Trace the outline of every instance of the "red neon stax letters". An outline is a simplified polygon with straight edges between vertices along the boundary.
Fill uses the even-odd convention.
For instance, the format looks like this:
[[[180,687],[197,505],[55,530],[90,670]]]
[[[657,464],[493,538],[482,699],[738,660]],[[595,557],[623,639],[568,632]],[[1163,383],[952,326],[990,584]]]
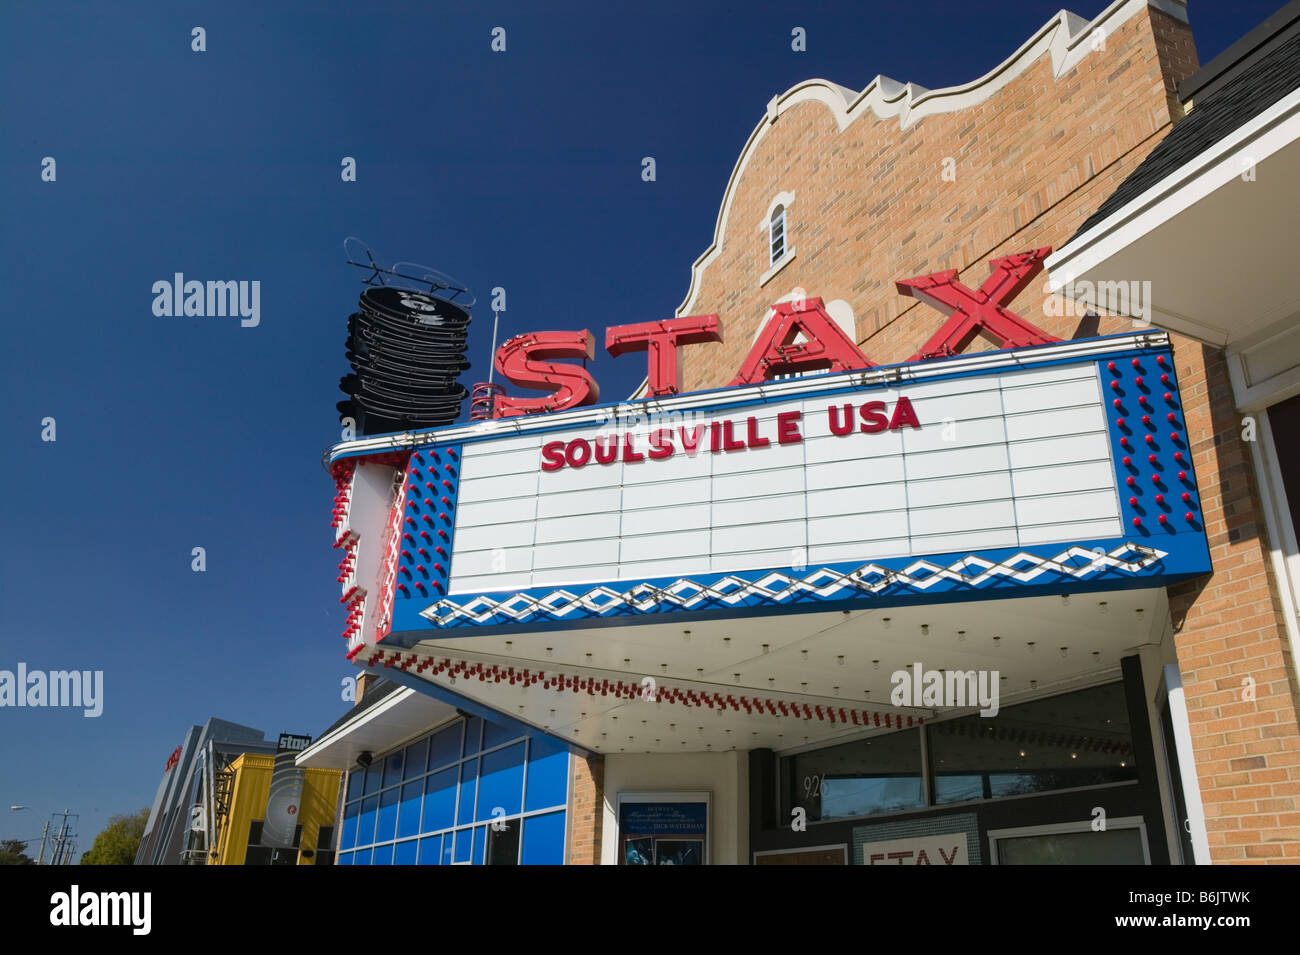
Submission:
[[[977,291],[957,282],[957,270],[946,270],[896,282],[897,290],[945,313],[949,318],[908,362],[956,355],[981,334],[1005,349],[1060,341],[1005,308],[1042,271],[1050,246],[990,260],[991,274]],[[772,314],[730,386],[768,382],[780,375],[811,371],[841,372],[876,367],[827,313],[819,297],[772,305]],[[499,395],[494,402],[493,416],[497,418],[560,410],[596,403],[600,388],[585,368],[544,359],[594,357],[594,336],[585,331],[531,333],[510,339],[496,352],[495,368],[514,385],[553,392],[549,396],[528,398]],[[647,398],[680,393],[679,345],[723,341],[716,313],[609,327],[606,336],[606,350],[613,356],[644,350],[648,354]]]
[[[599,386],[585,368],[534,359],[575,358],[594,358],[594,338],[587,329],[579,331],[531,333],[512,338],[502,345],[495,357],[495,368],[515,385],[555,392],[548,397],[526,398],[498,395],[494,403],[494,417],[505,417],[559,410],[596,403],[599,396]]]
[[[772,307],[774,313],[748,355],[740,371],[730,384],[734,386],[772,380],[778,375],[800,371],[823,370],[838,372],[861,369],[874,366],[823,309],[820,297],[797,302],[780,303]],[[794,343],[801,332],[807,340],[802,343]]]
[[[680,357],[677,350],[678,345],[722,341],[716,314],[712,314],[611,327],[607,329],[606,349],[614,358],[632,351],[648,351],[649,357],[647,396],[654,397],[680,393]]]
[[[1004,308],[1002,304],[1017,296],[1043,268],[1043,261],[1051,251],[1050,247],[991,260],[992,273],[977,292],[956,281],[957,270],[948,270],[897,282],[899,294],[911,296],[950,315],[949,319],[908,361],[955,355],[982,331],[997,339],[1000,348],[1013,348],[1059,341]]]

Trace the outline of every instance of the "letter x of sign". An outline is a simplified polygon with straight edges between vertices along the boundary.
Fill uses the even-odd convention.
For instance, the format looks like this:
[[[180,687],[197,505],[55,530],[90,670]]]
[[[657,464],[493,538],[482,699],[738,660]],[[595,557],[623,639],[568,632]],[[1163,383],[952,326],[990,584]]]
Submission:
[[[999,340],[999,348],[1015,348],[1058,341],[1003,307],[1018,295],[1043,268],[1043,261],[1051,251],[1050,246],[989,261],[992,273],[977,292],[956,281],[957,270],[948,270],[897,282],[899,294],[911,296],[949,315],[949,319],[908,361],[955,355],[982,331]]]

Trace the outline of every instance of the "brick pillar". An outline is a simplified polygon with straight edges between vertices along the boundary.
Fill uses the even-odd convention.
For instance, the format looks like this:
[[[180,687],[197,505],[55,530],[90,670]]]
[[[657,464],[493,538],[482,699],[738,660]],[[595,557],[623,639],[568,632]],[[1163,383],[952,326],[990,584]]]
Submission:
[[[1287,640],[1250,456],[1251,444],[1243,440],[1244,420],[1235,408],[1225,360],[1219,350],[1182,340],[1178,359],[1187,436],[1195,465],[1213,569],[1212,575],[1168,588],[1176,647],[1185,690],[1195,760],[1213,862],[1300,862],[1300,729]]]
[[[587,757],[573,755],[572,760],[572,793],[569,809],[569,836],[568,859],[571,865],[600,865],[604,795],[603,781],[603,757],[597,754]]]
[[[1176,121],[1184,117],[1184,108],[1178,93],[1178,84],[1195,73],[1200,66],[1192,31],[1188,24],[1166,14],[1153,7],[1149,11],[1152,32],[1161,72],[1165,85],[1167,101],[1170,115]]]

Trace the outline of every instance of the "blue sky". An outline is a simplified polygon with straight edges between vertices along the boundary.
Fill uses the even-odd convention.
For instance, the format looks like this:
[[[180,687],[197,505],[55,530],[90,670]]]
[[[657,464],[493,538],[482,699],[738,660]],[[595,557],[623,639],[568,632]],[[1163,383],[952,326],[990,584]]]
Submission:
[[[0,668],[103,670],[104,714],[89,720],[78,710],[0,708],[0,838],[34,837],[51,810],[80,812],[80,849],[87,849],[110,815],[149,806],[168,756],[189,726],[214,715],[267,731],[317,734],[344,710],[342,620],[329,515],[333,486],[320,466],[321,449],[340,438],[336,413],[348,315],[362,286],[341,251],[344,236],[360,235],[386,259],[420,261],[463,279],[478,295],[466,383],[486,377],[491,330],[490,289],[508,290],[501,337],[532,330],[604,326],[669,317],[685,296],[691,263],[710,243],[722,192],[740,149],[772,96],[811,76],[862,89],[877,73],[935,88],[974,80],[1004,59],[1060,8],[1060,0],[768,3],[547,4],[250,3],[115,3],[6,2],[0,10],[0,264],[4,277],[6,457],[0,476],[7,541],[0,562]],[[179,271],[189,278],[261,282],[261,323],[245,328],[236,318],[156,318],[151,285]],[[1191,1],[1189,10],[1202,64],[1280,6],[1280,0]],[[599,350],[593,369],[608,400],[627,394],[645,372],[643,355],[614,359]],[[357,182],[340,181],[342,157],[356,157]],[[1089,19],[1107,4],[1090,0],[1069,7]],[[207,52],[191,51],[192,27],[205,27]],[[790,50],[793,27],[807,30],[807,52]],[[657,181],[641,181],[642,157],[656,158]],[[206,548],[206,572],[191,571],[191,548]],[[41,160],[55,158],[57,181],[41,182]],[[495,26],[506,28],[506,52],[489,49]],[[43,418],[55,418],[57,441],[41,441]]]

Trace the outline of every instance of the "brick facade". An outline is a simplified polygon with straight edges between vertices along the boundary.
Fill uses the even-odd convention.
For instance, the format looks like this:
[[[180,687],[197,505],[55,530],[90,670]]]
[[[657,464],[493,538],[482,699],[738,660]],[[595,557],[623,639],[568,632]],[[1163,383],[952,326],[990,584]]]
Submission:
[[[1253,470],[1241,415],[1235,412],[1225,362],[1219,350],[1183,342],[1181,355],[1195,352],[1199,360],[1192,366],[1180,359],[1180,383],[1186,397],[1185,419],[1199,481],[1214,572],[1211,576],[1170,588],[1170,601],[1212,856],[1215,862],[1300,861],[1300,732],[1298,728],[1294,661],[1290,659]],[[1254,700],[1247,699],[1248,680],[1254,680]]]
[[[725,342],[682,351],[683,390],[726,386],[740,367],[772,303],[798,289],[825,301],[844,300],[853,310],[859,347],[878,365],[904,361],[939,327],[944,315],[895,291],[896,280],[954,268],[965,285],[977,289],[989,273],[988,259],[1044,246],[1061,247],[1183,116],[1175,85],[1198,67],[1188,24],[1147,7],[1105,36],[1105,42],[1057,79],[1045,54],[990,97],[954,112],[927,116],[905,129],[860,107],[842,131],[826,102],[792,99],[750,147],[747,161],[723,200],[727,219],[713,256],[697,263],[692,291],[680,314],[719,314]],[[1215,862],[1300,860],[1300,740],[1293,673],[1251,465],[1221,352],[1172,334],[1214,571],[1209,577],[1170,589],[1170,602],[1212,855]],[[1041,275],[1009,307],[1059,339],[1075,338],[1082,319],[1052,306]],[[767,237],[760,227],[780,192],[794,192],[786,217],[786,243],[795,257],[762,287],[759,279],[769,268]],[[1132,331],[1131,320],[1103,317],[1090,335]],[[575,800],[573,861],[582,861],[578,845],[581,810]],[[1243,678],[1255,680],[1255,701],[1242,700]]]
[[[574,755],[569,820],[568,865],[600,865],[604,794],[604,772],[603,757],[596,755],[585,757]]]

